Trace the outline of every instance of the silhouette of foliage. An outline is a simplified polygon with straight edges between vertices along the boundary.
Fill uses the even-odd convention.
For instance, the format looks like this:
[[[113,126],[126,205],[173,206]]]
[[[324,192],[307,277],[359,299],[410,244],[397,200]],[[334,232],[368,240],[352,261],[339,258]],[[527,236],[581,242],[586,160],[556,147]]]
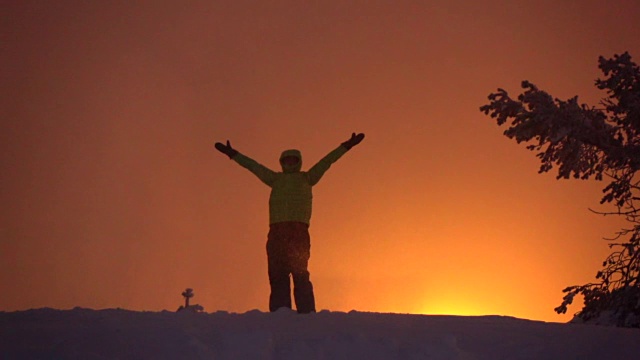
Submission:
[[[182,295],[185,299],[185,307],[189,307],[189,301],[195,294],[193,293],[193,289],[189,288],[187,288],[183,293],[182,291]]]
[[[640,233],[639,182],[635,174],[640,168],[640,68],[633,62],[629,52],[608,59],[599,57],[599,66],[605,77],[595,81],[596,88],[606,91],[607,96],[601,100],[600,107],[592,107],[578,102],[578,96],[563,101],[553,97],[530,82],[522,81],[523,93],[513,100],[503,88],[489,95],[490,102],[479,109],[496,120],[499,126],[506,125],[505,136],[527,144],[527,149],[534,151],[541,162],[539,173],[549,172],[556,166],[558,179],[606,180],[600,204],[612,204],[615,210],[598,214],[609,215],[614,214],[625,218],[629,226],[620,230],[613,239],[607,239],[612,252],[602,264],[603,268],[596,275],[596,282],[566,287],[562,304],[555,309],[557,313],[565,313],[577,294],[584,295],[585,307],[577,314],[578,318],[588,321],[604,316],[613,317],[617,326],[640,327]]]

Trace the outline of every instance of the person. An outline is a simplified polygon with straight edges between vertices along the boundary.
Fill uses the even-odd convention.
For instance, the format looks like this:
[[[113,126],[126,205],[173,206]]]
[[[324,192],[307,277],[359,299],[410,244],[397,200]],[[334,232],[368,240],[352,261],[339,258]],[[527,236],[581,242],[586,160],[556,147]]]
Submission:
[[[294,149],[283,151],[279,159],[283,172],[276,172],[264,166],[233,148],[228,139],[226,144],[216,142],[215,148],[254,174],[265,184],[271,188],[269,203],[269,229],[266,246],[268,262],[268,274],[271,291],[269,299],[269,308],[272,312],[283,307],[292,308],[291,298],[290,275],[293,279],[295,305],[298,313],[308,313],[315,312],[315,299],[308,269],[308,263],[310,256],[310,236],[308,231],[312,207],[312,187],[316,185],[331,165],[344,155],[348,151],[364,139],[364,133],[352,134],[350,139],[342,143],[307,171],[301,171],[302,163],[301,151]]]

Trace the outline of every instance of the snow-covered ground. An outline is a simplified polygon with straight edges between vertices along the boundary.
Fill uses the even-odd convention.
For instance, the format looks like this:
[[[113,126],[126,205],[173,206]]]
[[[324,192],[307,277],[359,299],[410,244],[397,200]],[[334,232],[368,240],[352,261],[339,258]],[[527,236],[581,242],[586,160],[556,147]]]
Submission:
[[[256,310],[241,314],[222,312],[211,313],[175,312],[137,312],[118,309],[94,310],[76,308],[72,310],[41,309],[15,312],[0,312],[0,359],[608,359],[640,359],[640,330],[579,324],[546,323],[499,316],[466,317],[323,311],[315,314],[301,315],[284,309],[274,313],[264,313]]]

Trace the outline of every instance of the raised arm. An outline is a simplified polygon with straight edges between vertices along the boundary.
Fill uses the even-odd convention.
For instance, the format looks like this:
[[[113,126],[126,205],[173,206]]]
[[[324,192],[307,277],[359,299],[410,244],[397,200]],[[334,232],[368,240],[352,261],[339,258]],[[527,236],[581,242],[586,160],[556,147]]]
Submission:
[[[238,164],[247,169],[259,178],[262,182],[271,187],[273,184],[275,177],[275,172],[260,164],[254,160],[240,153],[236,150],[232,148],[228,139],[226,145],[219,142],[214,145],[216,149],[238,163]]]
[[[329,168],[335,162],[354,146],[360,143],[364,138],[364,133],[357,134],[353,133],[350,139],[344,142],[339,146],[324,157],[307,172],[309,180],[309,182],[312,186],[318,183],[324,174]]]

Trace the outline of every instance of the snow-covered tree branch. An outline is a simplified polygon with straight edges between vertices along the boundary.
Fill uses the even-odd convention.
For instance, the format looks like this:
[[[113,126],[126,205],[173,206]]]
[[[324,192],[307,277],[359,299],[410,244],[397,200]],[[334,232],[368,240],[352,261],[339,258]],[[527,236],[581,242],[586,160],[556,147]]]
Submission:
[[[631,227],[619,231],[609,244],[612,252],[603,263],[603,269],[596,274],[597,282],[569,287],[564,290],[566,294],[561,305],[555,311],[564,314],[576,294],[583,294],[586,306],[576,315],[585,320],[597,317],[606,312],[613,312],[622,326],[640,327],[640,218],[639,209],[636,202],[640,200],[639,185],[636,174],[640,167],[640,69],[626,52],[609,59],[599,57],[599,66],[605,77],[596,80],[595,85],[607,94],[598,108],[579,103],[577,96],[566,100],[556,99],[527,80],[522,82],[523,92],[514,99],[502,88],[489,95],[489,103],[479,109],[496,120],[499,126],[507,125],[504,135],[520,143],[524,142],[529,150],[536,151],[541,163],[540,174],[558,168],[557,179],[593,179],[605,182],[601,204],[612,204],[616,210],[600,214],[625,216]]]

